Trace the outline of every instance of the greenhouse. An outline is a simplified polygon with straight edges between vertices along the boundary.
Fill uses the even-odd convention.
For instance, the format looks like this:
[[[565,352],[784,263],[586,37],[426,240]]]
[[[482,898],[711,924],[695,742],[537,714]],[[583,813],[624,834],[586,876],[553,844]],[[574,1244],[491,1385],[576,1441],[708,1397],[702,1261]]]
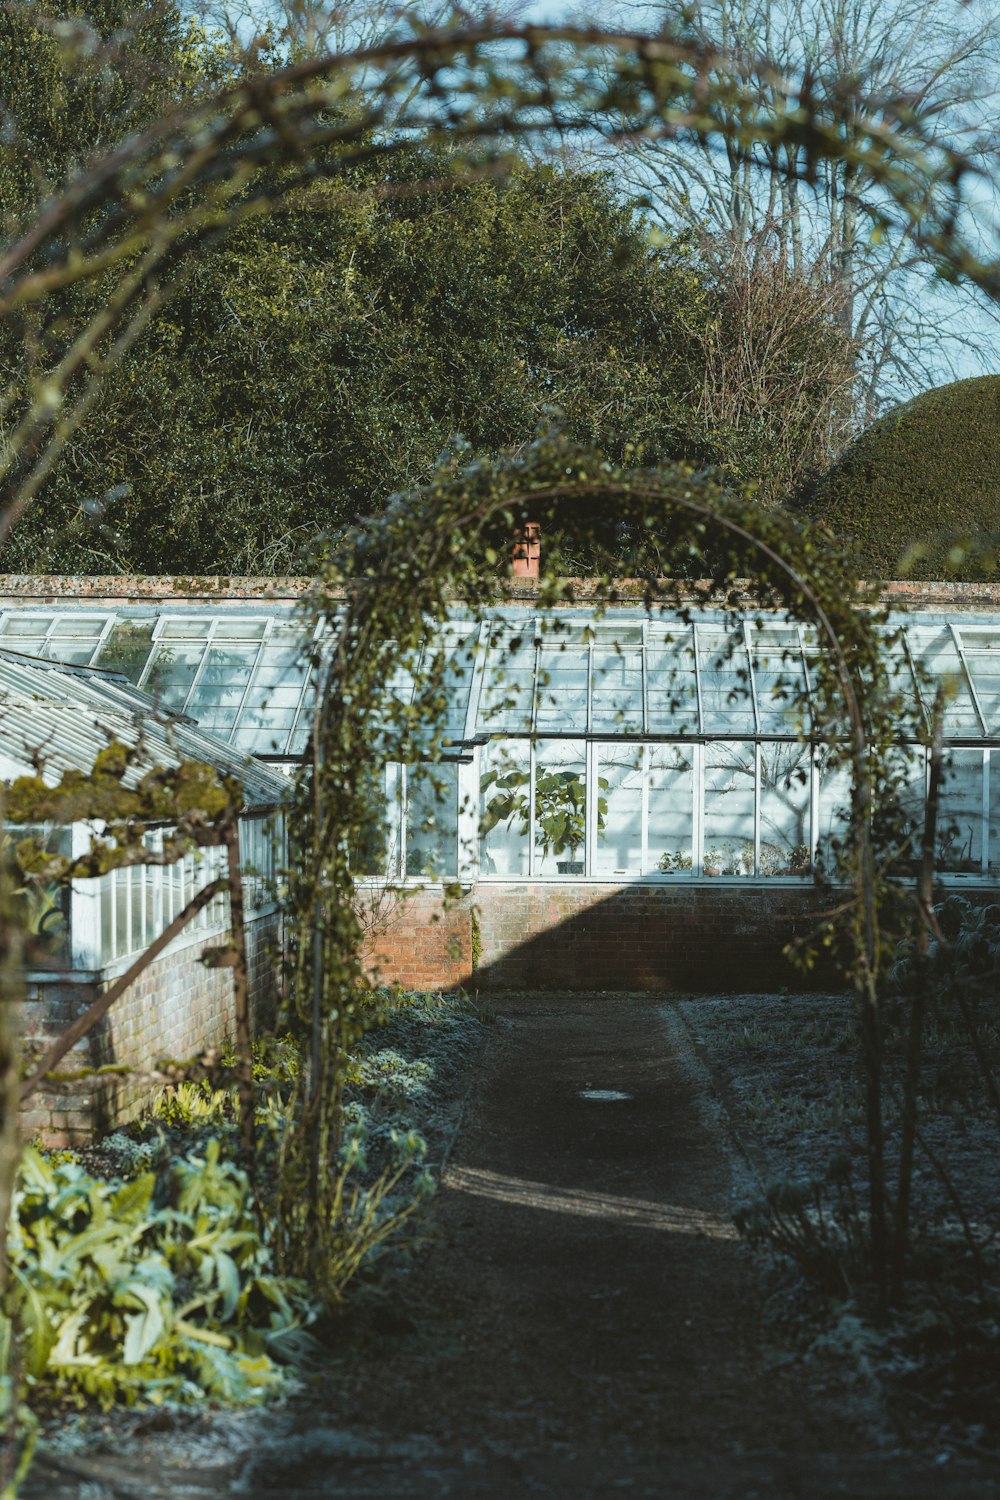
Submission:
[[[405,765],[366,724],[365,742],[383,822],[354,858],[360,886],[380,916],[368,931],[373,973],[414,986],[533,984],[669,988],[789,982],[785,946],[813,929],[820,904],[812,878],[843,831],[849,786],[814,730],[817,642],[809,630],[775,613],[714,608],[695,595],[688,610],[646,612],[638,598],[597,611],[583,601],[542,612],[530,581],[478,619],[456,608],[443,626],[430,628],[421,658],[399,666],[388,699],[412,715],[415,694],[444,656],[445,717]],[[313,695],[310,659],[323,644],[298,611],[307,580],[0,580],[0,647],[106,674],[161,715],[209,737],[226,755],[253,756],[287,772],[307,755]],[[914,714],[929,711],[938,683],[946,688],[947,777],[939,826],[938,873],[949,884],[987,887],[1000,870],[1000,695],[1000,597],[986,585],[889,585],[893,669]],[[120,952],[143,939],[179,899],[165,877],[152,870],[141,893],[115,875],[114,931],[90,918],[91,950]],[[917,827],[926,787],[926,755],[914,736],[900,739],[900,802]],[[250,819],[243,837],[266,841],[263,821]],[[251,864],[262,868],[273,855],[247,850]],[[386,898],[393,888],[406,888],[405,902]]]
[[[469,881],[515,880],[688,881],[701,879],[801,881],[812,874],[844,827],[850,776],[812,739],[817,645],[814,635],[796,623],[702,609],[694,620],[615,608],[599,619],[569,610],[547,617],[522,608],[505,608],[475,627],[452,621],[438,638],[450,658],[448,715],[442,725],[443,763],[433,767],[386,767],[386,869],[397,877],[436,876]],[[945,685],[947,765],[940,820],[939,872],[980,881],[1000,868],[1000,614],[992,618],[907,616],[895,650],[894,681],[918,721],[929,712],[937,683]],[[916,828],[928,773],[921,745],[901,742],[901,800]],[[404,698],[424,672],[420,663],[409,679],[401,675],[394,688]]]
[[[677,882],[700,880],[798,882],[809,878],[843,825],[848,786],[844,770],[827,770],[822,749],[810,747],[817,643],[808,629],[785,619],[699,606],[692,616],[622,605],[597,614],[581,605],[542,614],[529,602],[498,606],[475,623],[459,614],[429,636],[422,659],[396,675],[391,695],[406,705],[438,650],[447,653],[447,713],[430,763],[376,767],[386,814],[384,849],[369,849],[362,875],[399,880]],[[165,710],[192,720],[234,751],[290,768],[307,752],[312,695],[309,655],[320,644],[296,614],[298,585],[286,598],[224,598],[220,589],[175,600],[4,600],[0,608],[0,648],[119,674]],[[891,620],[898,683],[916,711],[928,711],[937,681],[946,685],[945,733],[949,748],[939,853],[939,873],[972,882],[1000,869],[1000,765],[990,755],[1000,744],[1000,608],[968,608],[958,586],[954,608],[915,609]],[[923,749],[900,744],[907,763],[905,798],[917,818],[927,779]]]
[[[242,605],[226,609],[202,605],[161,607],[121,603],[111,608],[106,605],[7,603],[0,610],[0,646],[23,654],[116,673],[172,713],[188,716],[235,750],[279,763],[302,758],[308,738],[309,673],[304,632],[291,606]]]

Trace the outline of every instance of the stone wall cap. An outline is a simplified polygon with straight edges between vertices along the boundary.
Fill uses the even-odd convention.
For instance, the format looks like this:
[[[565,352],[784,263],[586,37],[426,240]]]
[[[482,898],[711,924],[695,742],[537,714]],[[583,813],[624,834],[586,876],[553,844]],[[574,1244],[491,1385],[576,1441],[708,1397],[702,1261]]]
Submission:
[[[40,604],[75,601],[113,606],[126,602],[297,602],[307,595],[317,580],[302,576],[269,577],[180,575],[0,575],[0,600],[32,601]],[[967,609],[1000,607],[1000,582],[971,582],[893,580],[879,586],[876,597],[882,602],[898,606],[912,605]],[[678,585],[679,597],[695,602],[732,601],[735,605],[752,597],[751,581],[739,578],[720,588],[709,580],[694,580]],[[550,583],[545,579],[498,580],[497,597],[513,603],[532,603]],[[605,596],[607,590],[600,580],[583,577],[562,579],[565,608]],[[640,603],[648,590],[645,579],[623,579],[614,584],[614,603]],[[870,586],[861,582],[859,590],[863,595]]]

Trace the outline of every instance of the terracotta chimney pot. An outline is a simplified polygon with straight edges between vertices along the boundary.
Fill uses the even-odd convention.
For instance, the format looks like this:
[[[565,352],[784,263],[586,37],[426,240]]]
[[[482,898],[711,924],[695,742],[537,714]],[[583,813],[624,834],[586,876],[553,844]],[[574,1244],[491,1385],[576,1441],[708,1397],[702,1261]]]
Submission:
[[[511,557],[514,576],[538,579],[540,572],[540,524],[528,521],[515,531]]]

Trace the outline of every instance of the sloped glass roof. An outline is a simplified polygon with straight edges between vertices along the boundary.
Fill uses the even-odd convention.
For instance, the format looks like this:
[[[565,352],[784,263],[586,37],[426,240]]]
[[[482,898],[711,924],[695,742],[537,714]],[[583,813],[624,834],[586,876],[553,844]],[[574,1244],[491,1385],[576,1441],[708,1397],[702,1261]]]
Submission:
[[[152,768],[176,766],[183,759],[202,761],[241,781],[248,809],[274,807],[286,801],[290,785],[281,773],[238,751],[194,723],[175,716],[128,683],[94,669],[26,657],[0,645],[0,777],[7,779],[39,771],[51,783],[70,770],[89,772],[97,756],[113,739],[134,752],[123,779],[130,787]]]
[[[298,757],[304,752],[308,735],[309,668],[306,637],[292,610],[235,610],[225,613],[211,608],[159,611],[153,607],[118,611],[81,605],[5,609],[0,615],[0,645],[42,658],[117,672],[168,710],[186,715],[239,751],[269,758]]]
[[[811,665],[819,648],[809,630],[784,618],[698,608],[689,619],[666,611],[649,618],[639,608],[615,607],[598,619],[582,605],[543,615],[525,605],[496,607],[483,622],[456,614],[431,637],[417,661],[399,666],[388,686],[390,697],[406,705],[439,652],[448,660],[441,688],[444,738],[455,745],[508,735],[683,738],[796,737],[810,726]],[[307,747],[311,699],[310,640],[293,604],[145,604],[112,608],[83,603],[12,606],[0,610],[0,646],[39,657],[115,671],[164,707],[189,716],[237,751],[275,759],[298,759]],[[954,741],[1000,739],[1000,612],[951,614],[937,611],[897,617],[905,635],[895,657],[900,686],[914,707],[932,708],[937,684],[945,685],[945,733]]]

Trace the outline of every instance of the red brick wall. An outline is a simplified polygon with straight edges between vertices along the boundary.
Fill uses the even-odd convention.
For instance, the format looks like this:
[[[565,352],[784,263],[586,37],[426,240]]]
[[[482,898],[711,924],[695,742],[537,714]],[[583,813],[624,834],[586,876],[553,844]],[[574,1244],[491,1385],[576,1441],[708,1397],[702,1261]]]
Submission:
[[[69,1072],[118,1064],[136,1072],[134,1076],[108,1075],[86,1077],[57,1088],[39,1089],[27,1102],[19,1117],[23,1134],[54,1147],[84,1142],[96,1131],[112,1129],[138,1115],[151,1098],[151,1088],[140,1076],[162,1060],[189,1060],[207,1047],[227,1044],[234,1031],[232,969],[205,967],[199,960],[204,947],[218,946],[225,938],[215,933],[203,941],[170,948],[144,971],[92,1031],[67,1056],[59,1070]],[[27,1056],[38,1056],[89,1006],[108,982],[93,984],[55,975],[30,981],[21,1024]],[[277,993],[274,957],[279,935],[277,918],[266,916],[247,923],[249,994],[255,1018],[264,1026],[271,1020]]]
[[[473,965],[471,901],[467,898],[445,910],[439,894],[414,890],[397,904],[389,917],[369,937],[363,956],[365,970],[373,983],[398,983],[407,988],[427,990],[468,986]]]
[[[462,986],[484,989],[509,987],[589,989],[736,990],[808,982],[826,985],[832,980],[828,965],[805,980],[782,954],[785,944],[812,931],[821,904],[814,887],[619,885],[615,884],[485,884],[444,913],[439,895],[429,891],[412,894],[396,910],[386,928],[369,947],[368,962],[381,980],[419,989]],[[477,926],[480,950],[474,971],[473,936]]]

